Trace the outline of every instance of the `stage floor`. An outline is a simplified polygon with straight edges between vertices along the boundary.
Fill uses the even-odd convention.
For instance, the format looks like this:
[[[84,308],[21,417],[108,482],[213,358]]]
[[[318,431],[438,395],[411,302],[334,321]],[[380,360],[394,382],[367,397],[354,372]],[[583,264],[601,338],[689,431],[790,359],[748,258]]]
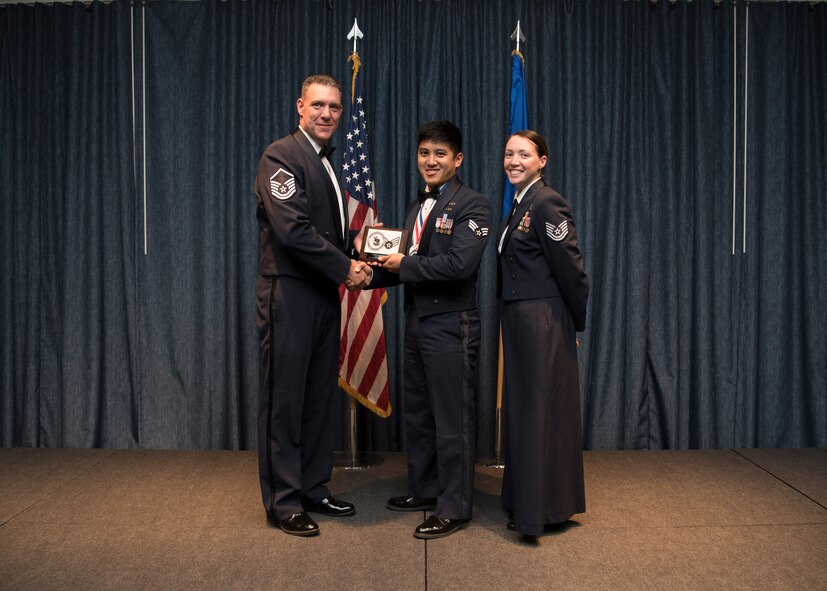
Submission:
[[[383,452],[384,464],[367,470],[336,470],[330,487],[335,495],[357,504],[357,515],[348,519],[317,516],[322,535],[299,539],[267,526],[259,494],[256,455],[252,452],[39,449],[1,448],[0,453],[0,589],[311,589],[315,590],[582,589],[827,589],[827,449],[589,452],[585,453],[587,512],[576,516],[570,526],[530,542],[505,529],[506,515],[498,503],[502,471],[479,466],[476,471],[475,514],[469,527],[447,538],[425,542],[411,537],[425,513],[394,513],[384,508],[387,497],[406,493],[404,455]]]

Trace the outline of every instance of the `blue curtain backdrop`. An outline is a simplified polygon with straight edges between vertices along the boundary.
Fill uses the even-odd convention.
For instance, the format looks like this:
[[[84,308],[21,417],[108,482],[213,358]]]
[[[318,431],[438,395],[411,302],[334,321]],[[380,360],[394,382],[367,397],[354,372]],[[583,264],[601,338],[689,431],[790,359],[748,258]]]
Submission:
[[[503,184],[501,156],[508,126],[512,33],[518,18],[524,31],[529,121],[550,142],[549,182],[571,201],[592,284],[587,331],[579,339],[585,447],[611,449],[827,446],[827,344],[825,337],[827,222],[827,5],[676,2],[460,0],[383,2],[365,0],[150,2],[144,7],[120,0],[109,4],[0,7],[0,272],[0,444],[6,446],[254,449],[258,353],[253,319],[257,240],[252,184],[260,151],[296,126],[295,100],[303,77],[328,71],[349,85],[348,33],[356,16],[366,37],[359,43],[381,218],[396,225],[419,185],[414,156],[417,125],[434,118],[452,118],[466,134],[461,178],[488,196],[499,213]],[[484,332],[478,411],[480,455],[493,452],[496,391],[497,326],[494,247],[486,252],[479,281]],[[398,450],[403,442],[401,386],[402,295],[392,289],[385,313],[393,416],[386,421],[361,412],[365,449]]]
[[[140,444],[141,375],[141,346],[137,331],[137,215],[133,166],[130,19],[129,4],[120,2],[109,5],[6,6],[0,10],[0,233],[2,272],[0,370],[0,441],[4,445],[61,447],[128,447]]]

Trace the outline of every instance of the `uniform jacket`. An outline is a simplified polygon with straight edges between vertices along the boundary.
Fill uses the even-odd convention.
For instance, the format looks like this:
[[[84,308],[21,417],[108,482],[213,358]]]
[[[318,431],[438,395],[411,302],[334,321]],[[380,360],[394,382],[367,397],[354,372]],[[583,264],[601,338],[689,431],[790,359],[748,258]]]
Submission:
[[[299,278],[326,287],[337,286],[345,279],[350,267],[349,257],[344,253],[351,250],[350,231],[343,236],[335,188],[320,158],[301,130],[297,128],[294,132],[272,143],[261,156],[254,188],[257,199],[257,218],[260,228],[260,276],[286,275]]]
[[[497,242],[507,228],[507,232],[499,258],[498,296],[506,301],[554,297],[563,297],[573,319],[577,331],[583,331],[585,327],[589,282],[584,266],[583,258],[578,246],[577,237],[570,206],[564,198],[540,179],[524,195],[510,220],[502,222],[496,237]]]
[[[476,295],[476,281],[481,258],[488,240],[492,217],[492,206],[487,198],[462,184],[458,177],[454,176],[446,185],[431,211],[423,230],[417,254],[406,256],[402,259],[399,275],[382,269],[375,269],[371,287],[385,287],[405,283],[405,308],[414,303],[419,316],[423,317],[439,313],[473,309],[477,308]],[[414,225],[421,204],[414,200],[407,209],[404,224],[412,240]]]

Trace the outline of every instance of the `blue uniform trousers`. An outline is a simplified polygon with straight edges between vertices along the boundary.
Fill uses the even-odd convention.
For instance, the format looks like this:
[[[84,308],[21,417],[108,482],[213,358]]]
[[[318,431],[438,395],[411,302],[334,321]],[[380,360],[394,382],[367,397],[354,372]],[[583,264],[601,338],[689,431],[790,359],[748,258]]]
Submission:
[[[260,395],[258,417],[258,435],[260,484],[265,508],[282,520],[302,510],[302,500],[315,502],[331,495],[326,486],[332,474],[336,427],[333,398],[338,392],[339,337],[341,309],[336,288],[327,290],[306,281],[286,276],[259,277],[257,287],[257,323],[260,347]]]
[[[468,519],[472,514],[475,446],[475,405],[480,329],[478,310],[440,313],[419,318],[413,305],[407,310],[404,355],[404,383],[406,444],[409,494],[422,498],[437,498],[435,514],[441,518]]]

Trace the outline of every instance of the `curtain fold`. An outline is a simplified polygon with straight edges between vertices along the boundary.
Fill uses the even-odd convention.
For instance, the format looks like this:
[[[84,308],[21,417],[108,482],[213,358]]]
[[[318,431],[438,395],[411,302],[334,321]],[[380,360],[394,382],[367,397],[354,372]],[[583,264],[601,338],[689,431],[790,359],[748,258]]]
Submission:
[[[138,417],[135,308],[135,209],[133,176],[131,70],[128,4],[9,6],[0,11],[2,144],[3,274],[2,444],[57,447],[129,447],[138,444]]]
[[[827,171],[827,116],[823,98],[827,92],[827,23],[825,6],[775,4],[749,7],[748,129],[746,254],[738,259],[742,294],[739,312],[739,331],[736,433],[734,444],[743,447],[824,446],[827,421],[827,308],[827,267],[824,255],[827,250]]]
[[[490,198],[498,215],[503,180],[502,153],[508,127],[511,33],[521,20],[530,121],[549,143],[548,182],[571,202],[592,286],[588,319],[579,347],[585,446],[595,450],[827,446],[827,386],[824,312],[827,132],[827,6],[753,3],[678,2],[457,0],[388,2],[158,1],[137,7],[135,50],[137,85],[132,89],[131,4],[117,0],[111,4],[10,6],[0,9],[0,273],[0,444],[7,446],[251,449],[255,446],[258,353],[254,319],[257,237],[252,184],[259,157],[266,145],[294,129],[301,81],[308,73],[331,72],[349,89],[352,42],[345,38],[356,17],[365,36],[358,45],[367,102],[380,218],[396,226],[421,183],[415,168],[415,130],[426,120],[448,117],[462,127],[465,143],[461,179]],[[496,253],[491,245],[480,269],[479,304],[482,318],[477,447],[482,457],[494,451],[497,352]],[[401,290],[391,290],[384,310],[393,415],[387,421],[360,411],[363,449],[399,450],[403,439]],[[349,396],[340,399],[342,446],[346,443]],[[746,171],[747,254],[740,249]],[[731,255],[733,214],[739,243]],[[147,214],[143,214],[143,174],[146,178]],[[749,62],[748,95],[744,95],[746,57]],[[147,227],[148,255],[143,254],[143,226]],[[133,142],[132,100],[138,108]],[[344,146],[343,126],[333,143]]]
[[[712,448],[733,446],[734,356],[735,339],[728,317],[733,288],[734,261],[730,251],[731,189],[732,184],[731,147],[735,124],[733,117],[732,13],[724,9],[715,10],[700,3],[663,5],[655,9],[665,14],[658,27],[650,27],[646,69],[649,85],[646,129],[648,192],[646,199],[651,221],[647,256],[649,260],[645,392],[648,396],[649,448]]]

